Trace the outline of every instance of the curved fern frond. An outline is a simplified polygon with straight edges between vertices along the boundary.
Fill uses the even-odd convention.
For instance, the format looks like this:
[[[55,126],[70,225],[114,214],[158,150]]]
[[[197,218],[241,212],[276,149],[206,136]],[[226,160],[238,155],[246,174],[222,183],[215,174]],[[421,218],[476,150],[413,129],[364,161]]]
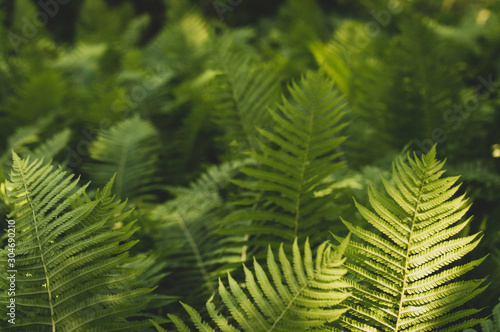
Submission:
[[[454,264],[450,267],[444,268],[457,261],[476,247],[482,237],[478,234],[464,237],[456,236],[471,220],[463,218],[470,206],[464,194],[454,198],[459,188],[458,177],[442,177],[444,162],[437,161],[435,145],[428,154],[412,159],[408,156],[408,164],[400,157],[393,165],[393,183],[382,179],[388,195],[384,195],[373,188],[369,191],[369,200],[372,210],[356,203],[359,212],[378,232],[373,232],[353,225],[347,221],[343,222],[362,242],[351,241],[346,253],[348,260],[346,266],[362,283],[353,283],[353,299],[346,304],[352,309],[342,320],[342,325],[352,331],[459,331],[479,323],[480,319],[469,317],[481,311],[476,309],[457,309],[485,289],[484,280],[456,280],[481,263],[484,257],[461,265]]]
[[[13,210],[8,217],[16,222],[11,232],[15,234],[7,247],[0,252],[1,274],[0,288],[4,291],[1,297],[2,311],[15,298],[16,315],[15,325],[9,325],[20,331],[133,331],[150,325],[149,321],[128,321],[124,318],[140,310],[150,300],[135,301],[153,289],[128,289],[139,271],[124,267],[126,263],[134,261],[127,252],[137,241],[127,241],[137,229],[132,222],[124,224],[131,211],[122,212],[125,204],[111,197],[112,181],[96,193],[96,198],[92,201],[85,193],[86,186],[76,190],[78,181],[61,170],[37,160],[30,163],[28,159],[22,160],[13,152],[13,167],[10,178],[6,185],[8,197],[12,199]],[[5,292],[10,288],[6,273],[15,276],[15,295]],[[8,261],[14,254],[16,261]]]
[[[91,163],[84,165],[85,169],[90,175],[97,185],[102,186],[116,173],[115,184],[117,197],[121,198],[125,197],[134,198],[149,191],[154,180],[159,153],[158,152],[157,132],[150,122],[140,119],[138,115],[120,122],[106,131],[102,131],[97,139],[92,144],[90,148],[90,155],[93,160]]]
[[[260,264],[254,259],[254,273],[244,266],[245,274],[245,284],[240,284],[228,274],[228,281],[229,287],[219,281],[219,294],[231,317],[230,319],[223,316],[212,301],[213,297],[209,299],[206,305],[209,314],[218,329],[214,329],[210,325],[202,320],[200,314],[190,306],[183,304],[198,331],[268,331],[304,331],[312,329],[330,331],[322,325],[338,319],[347,309],[342,306],[342,302],[351,295],[347,291],[350,285],[341,279],[346,271],[342,266],[344,259],[342,255],[348,243],[348,238],[336,249],[326,242],[322,243],[318,248],[314,257],[307,238],[302,256],[296,239],[293,244],[293,255],[292,262],[288,260],[282,244],[279,248],[278,262],[269,246],[267,258],[268,273],[266,273]],[[180,331],[191,331],[188,326],[175,316],[168,315]]]
[[[333,82],[320,73],[309,73],[302,79],[301,86],[294,83],[290,88],[291,99],[285,99],[277,111],[269,110],[276,126],[274,132],[259,129],[262,137],[259,143],[260,151],[249,154],[261,164],[260,168],[243,168],[242,172],[255,179],[252,180],[235,180],[236,185],[255,193],[260,193],[262,198],[258,209],[250,209],[239,211],[226,219],[226,223],[236,221],[252,220],[252,224],[241,224],[236,227],[221,230],[221,232],[257,235],[264,243],[285,241],[289,244],[296,237],[303,238],[309,236],[314,238],[328,229],[324,219],[336,213],[331,201],[331,195],[317,195],[318,192],[331,186],[332,181],[327,178],[344,165],[338,159],[343,155],[338,146],[346,139],[338,134],[347,124],[341,122],[345,105],[342,98],[333,86]],[[248,200],[242,203],[254,204],[255,200]]]

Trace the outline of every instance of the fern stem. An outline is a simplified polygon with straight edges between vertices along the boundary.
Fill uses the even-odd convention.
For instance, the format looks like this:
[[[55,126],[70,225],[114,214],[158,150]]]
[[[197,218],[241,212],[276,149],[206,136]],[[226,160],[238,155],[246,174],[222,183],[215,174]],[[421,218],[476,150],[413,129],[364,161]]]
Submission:
[[[19,157],[16,156],[15,160],[19,169],[23,183],[26,194],[26,198],[30,206],[31,211],[33,216],[33,220],[38,247],[40,254],[41,262],[44,270],[46,283],[46,287],[48,295],[49,301],[49,305],[51,316],[51,320],[52,332],[56,332],[56,324],[54,320],[54,307],[52,303],[52,296],[50,288],[50,283],[48,271],[45,262],[43,254],[42,249],[39,233],[38,231],[37,220],[35,212],[35,208],[28,189],[25,177],[22,166],[19,161]]]

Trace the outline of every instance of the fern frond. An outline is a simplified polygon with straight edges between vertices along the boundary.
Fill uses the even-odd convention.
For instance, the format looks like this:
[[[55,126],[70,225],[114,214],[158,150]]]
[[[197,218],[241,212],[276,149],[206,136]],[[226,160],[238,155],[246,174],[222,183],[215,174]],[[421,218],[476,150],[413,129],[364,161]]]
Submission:
[[[376,327],[378,331],[458,331],[476,324],[481,320],[469,317],[481,311],[476,309],[459,310],[460,306],[467,302],[484,290],[483,280],[456,280],[481,263],[484,258],[471,261],[462,265],[455,263],[476,247],[482,236],[478,234],[465,237],[457,237],[458,233],[467,225],[471,218],[464,220],[464,216],[470,206],[464,195],[454,198],[459,187],[456,183],[459,177],[442,177],[444,163],[436,160],[435,145],[428,154],[412,159],[408,156],[408,164],[400,157],[393,165],[393,182],[383,180],[387,196],[372,188],[368,197],[372,210],[356,203],[359,212],[378,232],[367,230],[343,221],[350,231],[363,242],[351,241],[346,253],[348,260],[346,266],[361,282],[353,282],[353,298],[346,303],[352,310],[342,320],[342,325],[350,331],[365,331],[366,326]]]
[[[71,135],[71,130],[67,128],[56,134],[35,148],[30,154],[33,158],[38,159],[51,160],[61,151],[67,146]]]
[[[15,239],[0,253],[2,279],[0,287],[4,292],[1,297],[3,312],[13,296],[5,291],[9,288],[5,274],[15,274],[15,285],[16,324],[11,326],[20,331],[117,331],[134,330],[151,324],[147,321],[130,321],[128,327],[125,317],[138,311],[150,300],[135,301],[153,289],[127,289],[140,271],[124,267],[126,263],[134,261],[129,256],[128,251],[137,241],[126,242],[137,229],[132,222],[124,224],[131,211],[122,212],[125,204],[111,198],[112,180],[102,190],[97,192],[95,200],[91,200],[85,193],[86,185],[76,190],[78,181],[61,170],[37,160],[29,163],[29,159],[22,160],[13,152],[13,167],[7,187],[9,197],[13,202],[13,210],[8,217],[15,221]],[[9,253],[15,253],[15,262],[8,261]],[[120,228],[112,229],[118,223],[123,224]]]
[[[267,260],[268,272],[266,273],[260,264],[254,259],[254,273],[244,266],[245,276],[245,283],[241,284],[228,275],[228,286],[219,281],[219,294],[231,317],[226,319],[217,309],[211,297],[205,306],[217,329],[212,328],[210,324],[202,320],[200,315],[190,306],[183,304],[198,331],[287,331],[304,331],[312,329],[328,331],[323,325],[337,320],[346,310],[342,305],[343,301],[350,295],[347,291],[349,284],[341,280],[346,271],[342,266],[344,260],[342,256],[349,240],[347,239],[336,249],[326,242],[320,244],[314,256],[311,250],[308,239],[306,239],[303,253],[301,253],[296,239],[293,244],[292,251],[293,255],[291,263],[285,253],[283,245],[279,247],[278,262],[269,246]],[[191,331],[189,327],[175,316],[168,315],[180,331]]]
[[[164,280],[164,284],[170,294],[182,297],[182,301],[188,301],[195,305],[201,294],[209,295],[215,290],[218,278],[223,276],[235,265],[241,266],[241,237],[223,237],[214,233],[219,225],[223,215],[227,214],[221,191],[225,190],[234,174],[242,167],[254,162],[250,159],[245,160],[228,162],[218,166],[212,166],[188,187],[175,187],[168,190],[177,197],[159,206],[150,211],[149,218],[160,226],[154,236],[160,244],[169,243],[169,248],[163,251],[162,257],[167,263],[167,270],[172,273]]]
[[[138,115],[120,122],[106,131],[102,131],[97,139],[92,144],[90,148],[90,156],[93,160],[92,162],[84,165],[84,169],[88,172],[97,185],[101,186],[116,173],[115,183],[116,187],[116,194],[118,198],[128,197],[135,198],[151,189],[151,186],[154,181],[158,158],[158,151],[157,132],[150,122],[140,119]]]
[[[231,39],[227,36],[223,36],[215,48],[214,61],[215,67],[219,69],[221,73],[219,79],[215,81],[216,86],[213,94],[215,108],[213,112],[216,121],[226,132],[224,139],[229,143],[236,143],[240,151],[250,150],[255,151],[258,147],[256,139],[258,135],[257,128],[269,128],[271,117],[267,109],[274,106],[279,101],[280,89],[277,75],[271,68],[257,65],[250,56],[242,52],[238,52]]]
[[[250,192],[260,195],[261,200],[257,209],[252,208],[240,211],[228,217],[226,223],[238,221],[239,225],[219,230],[228,234],[241,234],[258,235],[256,239],[265,243],[270,241],[290,243],[295,237],[304,238],[308,236],[315,237],[327,229],[324,219],[335,214],[330,195],[316,195],[316,193],[331,186],[332,182],[328,177],[343,166],[339,159],[343,155],[338,146],[346,139],[339,134],[346,124],[341,122],[345,104],[333,86],[333,82],[320,73],[309,73],[303,78],[300,86],[294,83],[290,88],[291,99],[284,99],[278,110],[269,110],[276,125],[274,131],[259,129],[262,137],[259,141],[260,151],[249,153],[262,167],[243,168],[242,172],[254,179],[248,180],[234,180],[233,182]]]

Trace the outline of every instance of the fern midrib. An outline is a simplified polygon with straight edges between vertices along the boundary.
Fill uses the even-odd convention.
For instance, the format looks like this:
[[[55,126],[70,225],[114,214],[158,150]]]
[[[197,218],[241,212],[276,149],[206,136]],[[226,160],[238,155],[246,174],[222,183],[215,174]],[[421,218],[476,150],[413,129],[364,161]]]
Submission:
[[[33,219],[37,241],[41,262],[44,270],[46,283],[46,287],[49,299],[49,306],[51,314],[51,321],[52,331],[55,332],[56,330],[56,324],[54,320],[54,307],[52,303],[52,292],[51,294],[49,275],[42,250],[41,243],[38,231],[37,218],[35,212],[35,208],[31,197],[28,190],[26,181],[25,176],[23,172],[22,166],[19,162],[19,158],[16,158],[17,167],[18,167],[26,194],[25,194],[29,204],[33,217]]]
[[[181,212],[178,212],[180,218],[178,223],[186,238],[195,258],[202,277],[205,282],[205,286],[207,287],[209,291],[213,292],[215,290],[210,283],[210,279],[201,255],[197,245],[194,239],[186,225],[184,217]]]
[[[410,231],[409,235],[408,244],[404,259],[405,263],[404,271],[403,284],[401,290],[401,294],[398,309],[396,324],[394,332],[398,332],[402,313],[404,296],[406,291],[408,271],[408,265],[411,248],[412,238],[418,209],[421,202],[420,202],[425,181],[429,167],[428,166],[422,178],[419,188],[419,192],[417,200],[415,204],[414,213],[412,218]]]
[[[298,238],[298,230],[301,208],[300,210],[302,198],[302,191],[304,183],[304,178],[308,161],[311,142],[312,133],[313,129],[314,117],[315,112],[311,110],[311,114],[309,124],[309,129],[306,146],[300,176],[299,184],[296,201],[296,211],[294,223],[294,236]],[[311,107],[312,110],[316,107]],[[315,106],[315,104],[312,105]]]
[[[289,302],[285,309],[282,312],[276,319],[270,329],[266,330],[267,332],[272,331],[273,331],[274,328],[284,316],[285,314],[291,307],[295,301],[300,295],[309,285],[311,281],[316,277],[313,276],[309,278],[308,278],[307,282],[302,286],[292,298]]]

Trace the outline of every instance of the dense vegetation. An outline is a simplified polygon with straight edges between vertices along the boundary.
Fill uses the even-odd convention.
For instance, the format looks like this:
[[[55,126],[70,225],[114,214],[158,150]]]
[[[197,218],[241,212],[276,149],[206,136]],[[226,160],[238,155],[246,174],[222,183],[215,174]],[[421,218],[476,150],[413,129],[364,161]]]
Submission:
[[[0,213],[2,217],[0,264],[0,328],[24,331],[408,331],[500,331],[500,100],[497,93],[500,86],[500,2],[487,0],[365,0],[347,1],[291,0],[271,2],[238,0],[202,1],[17,1],[0,2],[0,141]]]

